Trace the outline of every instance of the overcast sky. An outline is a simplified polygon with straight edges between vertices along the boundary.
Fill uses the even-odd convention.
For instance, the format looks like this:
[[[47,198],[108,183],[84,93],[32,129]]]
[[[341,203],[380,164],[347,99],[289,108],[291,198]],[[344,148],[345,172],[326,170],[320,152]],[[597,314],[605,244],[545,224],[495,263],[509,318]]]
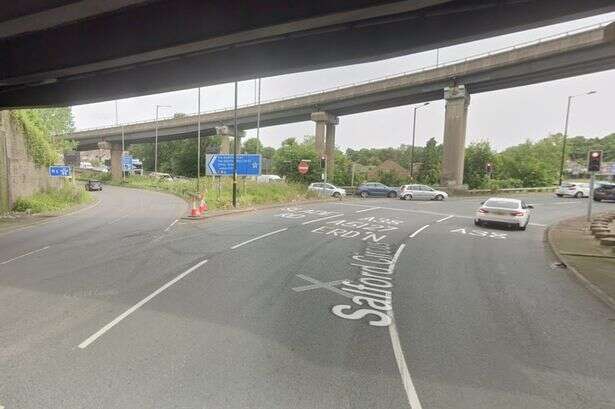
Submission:
[[[594,90],[597,94],[575,99],[572,107],[569,134],[599,137],[615,132],[615,117],[613,97],[615,93],[615,70],[528,86],[472,95],[468,118],[467,143],[486,139],[498,150],[520,143],[528,139],[534,140],[563,130],[567,96]],[[325,89],[403,72],[435,64],[437,53],[432,51],[369,63],[266,78],[262,79],[262,101],[292,96],[297,94]],[[411,127],[411,106],[404,106],[341,117],[336,134],[336,145],[340,148],[396,147],[403,143],[409,143]],[[615,12],[589,18],[440,49],[439,62],[454,60],[615,19]],[[174,112],[193,113],[197,112],[197,90],[192,89],[127,99],[119,100],[119,122],[124,123],[153,119],[156,104],[171,105],[172,109],[161,109],[160,116],[171,116]],[[443,137],[444,115],[444,101],[435,101],[418,111],[417,130],[417,145],[423,145],[428,138],[435,137],[440,143]],[[75,106],[73,112],[77,129],[111,125],[115,123],[115,106],[113,101]],[[261,128],[260,135],[264,145],[277,147],[283,139],[314,134],[314,125],[311,121]],[[233,83],[201,88],[203,112],[233,106]],[[255,81],[240,82],[239,105],[253,103]],[[255,131],[247,131],[247,137],[255,135]]]

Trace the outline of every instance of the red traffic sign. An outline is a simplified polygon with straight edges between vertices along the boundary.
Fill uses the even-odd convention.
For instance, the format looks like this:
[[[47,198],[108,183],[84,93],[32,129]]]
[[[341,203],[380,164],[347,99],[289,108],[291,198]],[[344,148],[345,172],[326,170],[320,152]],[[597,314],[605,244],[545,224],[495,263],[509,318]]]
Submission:
[[[301,161],[298,165],[298,167],[297,168],[299,173],[303,175],[307,173],[309,170],[309,163],[308,163],[305,161]]]

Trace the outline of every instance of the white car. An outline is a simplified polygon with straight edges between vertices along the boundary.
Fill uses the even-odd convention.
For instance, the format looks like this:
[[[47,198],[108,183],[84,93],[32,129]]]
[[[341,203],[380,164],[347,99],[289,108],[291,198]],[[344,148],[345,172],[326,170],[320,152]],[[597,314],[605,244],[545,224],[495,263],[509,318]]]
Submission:
[[[323,194],[326,196],[330,196],[336,198],[340,198],[346,196],[346,190],[335,186],[331,184],[327,183],[312,183],[308,186],[308,190],[321,194]]]
[[[490,198],[482,203],[480,208],[477,210],[474,221],[475,225],[480,226],[488,224],[495,224],[504,225],[522,230],[525,230],[530,221],[530,210],[534,207],[521,200],[505,198]]]
[[[256,178],[257,183],[270,183],[283,182],[283,180],[280,176],[276,175],[270,175],[264,174],[266,175],[261,175]]]
[[[399,194],[399,198],[402,200],[413,200],[417,199],[428,200],[436,200],[441,201],[448,197],[447,193],[442,191],[436,190],[428,186],[415,184],[416,185],[402,185]]]
[[[563,182],[556,191],[555,195],[559,197],[568,196],[574,197],[576,198],[589,197],[589,193],[590,189],[588,183],[567,182]]]

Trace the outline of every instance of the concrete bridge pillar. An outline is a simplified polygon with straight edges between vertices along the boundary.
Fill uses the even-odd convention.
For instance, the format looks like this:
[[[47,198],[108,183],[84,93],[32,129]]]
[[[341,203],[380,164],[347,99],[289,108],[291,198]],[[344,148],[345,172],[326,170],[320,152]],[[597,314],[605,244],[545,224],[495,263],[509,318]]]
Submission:
[[[329,179],[334,173],[335,147],[335,127],[339,122],[337,117],[326,112],[316,112],[311,114],[311,119],[316,123],[315,140],[315,150],[318,157],[327,156],[327,174]]]
[[[229,154],[230,152],[230,142],[229,135],[220,135],[220,153],[223,154]]]
[[[458,86],[445,88],[444,93],[444,98],[446,102],[442,168],[441,179],[441,185],[453,189],[462,187],[463,180],[466,129],[468,108],[470,101],[470,96],[463,84]]]
[[[122,174],[123,170],[122,163],[122,158],[123,152],[121,143],[110,143],[111,169],[111,176],[113,181],[122,181]]]

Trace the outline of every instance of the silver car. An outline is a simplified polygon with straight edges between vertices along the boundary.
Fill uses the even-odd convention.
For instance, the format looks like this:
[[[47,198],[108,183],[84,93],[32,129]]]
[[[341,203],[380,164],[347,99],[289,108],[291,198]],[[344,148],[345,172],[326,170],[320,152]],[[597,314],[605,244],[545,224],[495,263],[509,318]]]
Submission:
[[[481,204],[481,207],[477,210],[474,221],[475,225],[480,226],[488,224],[493,224],[504,225],[522,230],[525,230],[530,221],[530,209],[534,208],[520,199],[497,198],[490,198]]]
[[[339,188],[331,184],[327,183],[322,183],[318,182],[316,183],[312,183],[308,186],[308,190],[327,196],[330,196],[336,198],[340,198],[347,195],[345,189]]]
[[[413,184],[415,185],[403,185],[400,190],[399,197],[402,200],[416,200],[414,199],[423,200],[443,200],[448,197],[447,193],[442,191],[436,190],[426,185]]]

